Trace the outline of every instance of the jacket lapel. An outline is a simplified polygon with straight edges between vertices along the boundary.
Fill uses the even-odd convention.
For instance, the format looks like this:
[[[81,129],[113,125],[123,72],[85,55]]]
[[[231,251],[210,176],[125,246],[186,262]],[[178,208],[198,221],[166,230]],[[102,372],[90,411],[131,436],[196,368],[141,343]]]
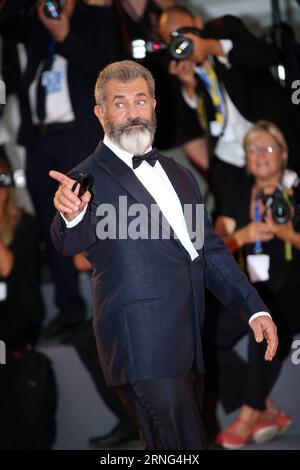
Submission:
[[[161,154],[159,160],[161,164],[172,184],[180,200],[183,209],[184,211],[184,204],[194,204],[197,202],[195,193],[193,191],[190,182],[186,176],[183,171],[179,171],[178,166],[174,160]]]
[[[199,219],[198,206],[196,205],[201,203],[195,190],[194,190],[190,180],[183,170],[182,172],[174,160],[163,155],[160,156],[160,162],[171,182],[180,200],[188,229],[193,231],[194,234],[196,230],[200,230],[197,226],[197,222]]]

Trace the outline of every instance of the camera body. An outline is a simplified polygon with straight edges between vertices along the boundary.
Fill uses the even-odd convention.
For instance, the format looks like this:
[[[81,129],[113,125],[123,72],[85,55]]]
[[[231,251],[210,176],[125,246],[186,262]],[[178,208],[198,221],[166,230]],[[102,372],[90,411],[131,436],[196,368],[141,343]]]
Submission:
[[[137,39],[132,42],[132,55],[134,59],[144,59],[148,54],[158,52],[163,50],[167,50],[173,59],[177,61],[182,60],[188,59],[191,55],[193,51],[193,41],[183,35],[186,33],[191,33],[199,37],[203,37],[202,32],[199,28],[193,27],[182,27],[172,32],[171,37],[170,43],[166,43],[162,41],[146,41],[141,39]]]
[[[279,224],[285,224],[292,220],[294,224],[299,220],[300,198],[300,182],[298,178],[296,178],[292,185],[287,186],[283,186],[283,184],[278,185],[271,194],[266,192],[262,190],[257,193],[256,198],[262,200],[264,206],[264,210],[262,216],[262,220],[265,220],[265,218],[269,209],[271,210],[271,215],[274,223]],[[287,197],[285,191],[285,187],[292,189],[292,196]]]
[[[290,205],[286,200],[283,192],[280,188],[276,188],[272,194],[268,195],[261,191],[258,193],[257,198],[262,200],[265,206],[263,215],[261,216],[263,221],[267,214],[267,212],[270,208],[272,218],[275,224],[285,224],[292,219],[292,213]]]
[[[0,188],[3,187],[11,187],[22,188],[26,187],[26,180],[25,173],[23,169],[17,169],[12,172],[8,171],[0,172]]]
[[[14,186],[14,181],[13,176],[12,174],[7,172],[2,172],[4,173],[0,173],[0,188],[3,187],[9,187]]]
[[[41,4],[44,3],[43,13],[50,19],[59,19],[62,10],[66,2],[65,0],[45,0],[40,1]]]

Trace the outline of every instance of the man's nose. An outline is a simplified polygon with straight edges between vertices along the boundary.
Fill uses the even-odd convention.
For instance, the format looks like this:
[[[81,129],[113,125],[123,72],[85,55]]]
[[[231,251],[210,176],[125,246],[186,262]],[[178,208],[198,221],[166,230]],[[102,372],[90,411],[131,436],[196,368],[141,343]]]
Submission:
[[[133,119],[139,118],[140,116],[139,110],[137,106],[133,103],[134,104],[129,104],[128,109],[127,107],[127,112],[128,118]]]

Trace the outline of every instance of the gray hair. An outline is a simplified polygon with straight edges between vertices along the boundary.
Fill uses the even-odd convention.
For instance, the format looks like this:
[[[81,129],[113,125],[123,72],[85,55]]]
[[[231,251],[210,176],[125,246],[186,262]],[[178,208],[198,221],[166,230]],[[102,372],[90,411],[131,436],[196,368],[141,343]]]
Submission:
[[[94,93],[97,106],[98,105],[103,106],[105,102],[105,85],[109,80],[113,79],[118,80],[124,83],[127,83],[139,78],[143,78],[148,85],[150,94],[154,99],[155,93],[155,83],[152,75],[148,69],[136,62],[128,60],[122,60],[124,61],[115,62],[105,67],[100,73],[97,79]]]

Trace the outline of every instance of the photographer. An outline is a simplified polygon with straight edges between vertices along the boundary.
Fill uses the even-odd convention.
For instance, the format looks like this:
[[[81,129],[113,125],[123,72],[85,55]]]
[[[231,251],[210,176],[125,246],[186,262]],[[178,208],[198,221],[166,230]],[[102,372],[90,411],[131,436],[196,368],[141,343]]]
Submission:
[[[194,116],[192,121],[186,119],[182,113],[182,126],[197,128],[200,136],[204,129],[209,140],[210,149],[213,159],[209,163],[214,194],[215,194],[217,207],[221,212],[232,205],[243,179],[245,162],[242,143],[244,136],[254,122],[260,119],[265,119],[274,122],[282,129],[288,140],[290,151],[290,162],[298,156],[296,143],[297,135],[293,121],[288,118],[290,111],[285,93],[269,72],[271,66],[278,64],[279,59],[276,49],[251,33],[239,18],[229,15],[214,19],[205,24],[202,19],[194,15],[184,6],[176,6],[165,10],[161,15],[159,23],[159,34],[164,41],[174,44],[176,31],[183,38],[191,43],[191,47],[183,46],[182,60],[172,61],[168,71],[181,81],[183,96],[188,109],[194,108]],[[196,159],[198,154],[203,153],[203,146],[199,137],[197,146],[195,142],[192,151]],[[173,46],[173,51],[179,49]]]
[[[37,260],[38,232],[36,221],[33,217],[21,211],[16,204],[16,197],[11,175],[6,162],[0,157],[0,313],[0,339],[5,341],[8,351],[20,350],[29,344],[34,345],[38,339],[44,312],[39,284]]]
[[[79,163],[84,155],[88,155],[96,145],[99,137],[99,128],[93,116],[93,86],[99,70],[115,57],[114,25],[110,8],[88,5],[81,0],[69,0],[57,2],[11,0],[4,4],[0,17],[0,33],[25,47],[19,47],[22,69],[20,84],[20,100],[21,122],[17,142],[26,148],[26,173],[28,186],[42,230],[42,235],[46,244],[49,264],[55,289],[55,300],[58,310],[58,314],[45,332],[50,337],[69,334],[83,321],[85,314],[85,305],[79,291],[78,274],[71,261],[59,255],[53,247],[49,234],[50,223],[54,215],[52,195],[56,185],[48,178],[48,171],[54,166],[64,172]]]
[[[227,428],[218,434],[217,442],[227,448],[240,448],[252,439],[259,443],[269,440],[286,429],[291,423],[291,419],[268,399],[269,394],[279,375],[284,357],[290,352],[290,346],[293,335],[300,331],[299,311],[300,307],[299,291],[300,287],[300,241],[299,208],[297,204],[298,189],[292,188],[290,180],[292,175],[285,170],[288,154],[288,148],[282,133],[274,124],[261,120],[253,126],[245,137],[244,144],[248,169],[247,184],[231,209],[217,218],[215,228],[231,252],[239,255],[239,260],[246,266],[250,279],[272,312],[278,328],[279,342],[279,353],[272,364],[264,365],[262,344],[255,344],[249,336],[248,357],[248,365],[244,363],[232,349],[241,337],[247,333],[240,319],[234,315],[229,323],[225,312],[221,312],[217,320],[216,339],[219,355],[219,385],[224,408],[229,412],[242,405],[238,418]],[[235,386],[231,387],[233,375]],[[231,374],[231,378],[226,377],[227,373]]]

